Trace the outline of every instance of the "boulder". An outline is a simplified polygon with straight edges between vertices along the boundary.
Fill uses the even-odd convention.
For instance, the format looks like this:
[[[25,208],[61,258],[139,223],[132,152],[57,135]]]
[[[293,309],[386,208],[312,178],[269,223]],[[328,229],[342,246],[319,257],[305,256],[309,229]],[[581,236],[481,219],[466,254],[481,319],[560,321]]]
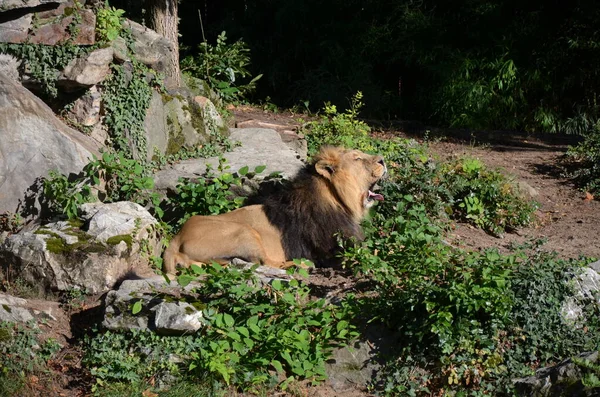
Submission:
[[[600,292],[600,260],[587,265],[579,274],[578,274],[571,280],[574,291],[574,295],[566,298],[561,307],[561,314],[563,319],[569,324],[576,328],[580,328],[584,327],[587,319],[584,314],[584,306],[590,302],[594,302],[600,304],[597,297]]]
[[[96,125],[100,120],[100,116],[102,97],[101,93],[96,86],[93,86],[81,96],[74,101],[72,106],[67,112],[67,117],[73,122],[82,126],[90,127]],[[104,143],[104,140],[98,141]]]
[[[29,30],[31,26],[32,20],[32,14],[26,14],[14,19],[13,19],[0,23],[0,42],[13,43],[22,43],[26,41],[28,36]]]
[[[0,3],[0,11],[6,11],[14,9],[25,8],[32,8],[37,6],[55,3],[57,4],[61,3],[65,3],[70,0],[2,0]]]
[[[558,396],[594,396],[598,395],[592,390],[587,389],[582,383],[583,370],[573,359],[569,358],[554,366],[543,368],[536,371],[535,375],[529,377],[514,379],[513,382],[517,396],[545,397]],[[576,361],[585,361],[593,365],[598,365],[598,351],[579,354]]]
[[[132,50],[138,61],[159,72],[165,72],[167,65],[175,50],[174,45],[168,39],[154,31],[142,25],[127,19],[123,25],[131,30],[134,41]]]
[[[83,9],[75,10],[72,1],[68,1],[51,10],[38,12],[35,15],[35,22],[30,29],[30,33],[27,38],[27,42],[34,44],[54,45],[69,42],[76,45],[90,45],[95,44],[95,33],[96,17],[93,11],[89,9]],[[72,26],[77,12],[79,15],[79,22]],[[77,32],[76,37],[70,37],[73,31]]]
[[[96,49],[85,56],[73,59],[65,68],[59,76],[58,83],[64,88],[68,90],[74,90],[82,88],[89,88],[101,82],[107,77],[110,72],[110,65],[113,59],[113,50],[111,47]]]
[[[128,202],[120,202],[110,204],[94,203],[84,204],[81,209],[84,223],[81,227],[71,222],[61,221],[47,224],[32,232],[23,232],[7,236],[0,244],[0,263],[7,270],[6,274],[20,278],[43,293],[52,290],[67,291],[73,289],[80,289],[89,293],[99,293],[109,290],[118,282],[127,277],[142,277],[152,274],[149,265],[150,256],[160,254],[159,242],[153,228],[158,223],[145,209],[137,204]]]
[[[178,335],[194,333],[202,327],[202,302],[198,302],[198,296],[192,291],[199,286],[198,282],[193,282],[184,287],[174,282],[168,282],[161,275],[139,280],[126,280],[122,282],[118,289],[110,291],[106,294],[104,301],[104,315],[103,326],[112,330],[149,330],[166,335]],[[290,279],[285,270],[260,266],[256,270],[260,284],[269,284],[273,279],[286,280]],[[137,302],[141,302],[141,310],[134,314],[133,306]],[[243,262],[240,266],[245,267],[253,265]]]
[[[247,165],[251,170],[260,165],[266,165],[265,172],[256,176],[259,180],[275,172],[280,172],[282,177],[291,179],[305,164],[299,159],[299,155],[285,144],[277,132],[269,129],[250,128],[246,129],[231,129],[231,141],[238,141],[240,145],[222,155],[226,159],[231,171],[235,171]],[[175,188],[180,177],[194,179],[203,176],[206,172],[206,165],[210,164],[215,172],[219,162],[219,156],[210,158],[185,160],[161,170],[155,174],[155,185],[158,190],[163,191]]]
[[[91,158],[93,154],[99,155],[99,144],[81,133],[70,128],[57,118],[46,104],[19,83],[0,74],[0,130],[2,134],[0,141],[0,213],[21,211],[25,215],[35,215],[40,211],[35,208],[35,198],[25,202],[25,195],[29,189],[28,198],[35,197],[36,179],[47,176],[49,170],[56,170],[64,174],[79,173]]]
[[[168,155],[175,154],[183,148],[194,149],[200,145],[215,141],[220,137],[227,136],[229,132],[214,105],[206,98],[196,100],[183,94],[190,94],[182,89],[181,94],[171,95],[153,92],[153,96],[144,122],[148,146],[148,159],[152,158],[156,152],[161,155]]]
[[[55,322],[59,320],[66,320],[66,316],[60,307],[58,302],[53,302],[37,300],[28,300],[16,297],[6,294],[0,293],[0,322],[8,322],[25,324],[33,322],[37,323],[44,322]]]
[[[4,74],[3,75],[10,80],[17,81],[19,80],[19,71],[20,61],[16,58],[8,54],[0,54],[0,75]]]

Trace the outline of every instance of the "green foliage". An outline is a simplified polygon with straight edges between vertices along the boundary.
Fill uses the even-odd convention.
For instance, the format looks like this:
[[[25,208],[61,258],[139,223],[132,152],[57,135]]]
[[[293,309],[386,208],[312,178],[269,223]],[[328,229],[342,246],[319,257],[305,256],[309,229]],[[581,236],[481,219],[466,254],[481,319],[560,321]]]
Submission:
[[[152,89],[146,78],[155,78],[152,71],[139,62],[133,61],[133,70],[126,70],[124,65],[112,65],[112,74],[104,81],[103,100],[105,115],[104,123],[108,128],[112,141],[113,148],[117,151],[123,153],[127,158],[134,159],[144,163],[148,152],[146,135],[144,128],[144,122],[152,95]]]
[[[241,83],[252,76],[247,68],[250,64],[250,51],[248,47],[243,41],[239,40],[232,44],[227,44],[227,34],[223,31],[217,38],[216,47],[204,41],[199,46],[198,55],[185,57],[181,63],[181,69],[195,77],[208,81],[213,89],[227,102],[237,101],[243,98],[254,90],[257,82],[263,75],[258,75],[247,82]]]
[[[455,219],[469,222],[487,231],[497,234],[530,224],[537,205],[524,199],[515,184],[500,172],[490,170],[478,159],[465,158],[453,163],[436,163],[429,158],[426,147],[411,141],[398,139],[384,140],[371,138],[369,134],[370,130],[367,124],[357,119],[358,112],[362,106],[362,95],[359,91],[353,98],[350,109],[340,115],[334,106],[326,105],[325,110],[326,115],[308,125],[306,132],[309,154],[314,154],[321,145],[340,145],[383,155],[392,178],[384,189],[384,194],[403,192],[412,196],[426,207],[428,213],[436,217],[446,213]]]
[[[214,215],[230,211],[240,207],[243,203],[245,199],[242,197],[236,197],[231,190],[232,186],[242,187],[242,177],[252,177],[256,174],[261,173],[265,167],[261,166],[255,168],[254,172],[250,173],[247,166],[241,168],[236,175],[226,172],[229,167],[226,163],[224,158],[220,158],[218,168],[218,176],[214,173],[210,165],[207,165],[207,171],[204,177],[194,182],[188,180],[180,179],[179,183],[177,187],[177,192],[174,196],[169,198],[169,207],[178,212],[182,212],[185,215],[178,220],[178,225],[181,226],[193,215]]]
[[[125,12],[124,10],[109,6],[107,1],[104,6],[96,11],[96,35],[98,41],[110,42],[116,39],[120,34],[123,28],[123,16]]]
[[[93,49],[93,47],[76,46],[68,43],[61,45],[52,46],[39,44],[20,44],[0,43],[0,53],[6,53],[14,56],[18,58],[26,65],[28,73],[32,78],[40,83],[44,93],[53,98],[57,98],[58,92],[56,86],[56,82],[60,72],[65,68],[70,61],[87,53]]]
[[[78,208],[80,205],[90,201],[93,197],[91,187],[86,180],[81,180],[70,182],[66,176],[55,171],[50,171],[48,178],[43,179],[43,189],[44,199],[47,203],[52,214],[62,213],[69,219],[75,219],[78,215]]]
[[[39,374],[48,372],[47,361],[53,357],[56,352],[62,347],[53,339],[48,339],[41,344],[38,338],[41,332],[37,329],[6,322],[0,322],[0,395],[16,395],[24,386],[29,375]]]
[[[201,350],[193,353],[190,369],[214,375],[229,384],[236,384],[245,388],[273,381],[270,371],[274,369],[277,373],[286,377],[282,387],[294,379],[310,379],[317,383],[325,379],[325,361],[329,358],[332,348],[341,344],[356,334],[346,319],[343,311],[321,299],[310,299],[308,288],[295,279],[287,282],[276,280],[264,287],[252,269],[246,270],[227,269],[215,264],[203,268],[192,266],[188,273],[180,276],[179,282],[186,281],[186,277],[203,277],[202,285],[195,290],[207,305],[204,314],[207,326],[203,331],[206,344]]]
[[[567,155],[573,169],[567,176],[574,178],[578,185],[586,190],[595,194],[600,194],[600,118],[595,126],[589,130],[584,139],[581,143],[574,147],[569,148]]]
[[[309,155],[314,155],[322,145],[336,145],[353,148],[365,151],[374,151],[374,146],[369,135],[370,127],[362,121],[358,120],[358,115],[363,105],[362,101],[363,95],[359,90],[351,99],[350,108],[343,113],[339,113],[336,106],[331,104],[325,104],[324,113],[319,120],[308,123],[305,128],[305,132],[307,136],[308,150]]]
[[[309,299],[308,288],[296,280],[285,282],[275,280],[269,285],[263,285],[254,273],[254,269],[245,270],[229,269],[214,264],[203,268],[194,265],[177,279],[183,287],[200,277],[203,281],[191,291],[198,296],[198,300],[190,303],[202,309],[204,326],[198,334],[173,338],[157,336],[153,333],[134,331],[123,334],[108,332],[89,339],[85,362],[96,379],[96,390],[110,382],[138,383],[151,378],[158,379],[187,372],[186,376],[208,383],[214,380],[237,386],[243,389],[254,390],[262,385],[278,383],[275,373],[286,376],[281,388],[294,379],[310,379],[317,382],[325,379],[325,362],[334,346],[338,346],[355,335],[354,329],[344,318],[346,312],[321,300]]]

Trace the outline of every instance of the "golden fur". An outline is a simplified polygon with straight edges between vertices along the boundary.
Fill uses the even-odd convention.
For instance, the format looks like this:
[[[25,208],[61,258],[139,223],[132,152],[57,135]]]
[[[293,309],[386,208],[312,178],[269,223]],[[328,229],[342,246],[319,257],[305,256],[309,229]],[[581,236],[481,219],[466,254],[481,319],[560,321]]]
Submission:
[[[382,200],[383,196],[372,193],[373,186],[387,171],[382,157],[369,155],[356,150],[348,150],[337,147],[324,147],[309,165],[305,166],[287,187],[265,199],[262,204],[250,205],[224,214],[213,216],[194,216],[187,221],[179,232],[172,240],[164,255],[164,271],[173,275],[178,264],[185,266],[213,261],[225,263],[234,258],[278,268],[287,267],[293,258],[306,258],[321,264],[332,258],[338,245],[335,234],[340,233],[345,237],[363,238],[359,224],[374,200]]]

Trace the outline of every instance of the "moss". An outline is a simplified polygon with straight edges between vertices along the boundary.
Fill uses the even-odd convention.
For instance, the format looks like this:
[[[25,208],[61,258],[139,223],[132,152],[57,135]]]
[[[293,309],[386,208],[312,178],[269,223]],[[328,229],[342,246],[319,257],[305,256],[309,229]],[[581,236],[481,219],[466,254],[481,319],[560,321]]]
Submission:
[[[110,237],[106,241],[106,243],[110,245],[117,245],[121,243],[123,240],[127,245],[129,249],[131,249],[133,240],[131,235],[118,235]]]
[[[207,306],[203,303],[199,301],[192,301],[194,302],[189,302],[193,307],[199,311],[201,311],[205,310]]]
[[[6,342],[11,340],[12,338],[11,332],[6,328],[0,328],[0,342]]]
[[[75,228],[79,229],[83,226],[84,222],[82,220],[78,219],[72,219],[67,221],[69,225],[73,228]]]
[[[52,253],[61,255],[66,253],[70,251],[69,247],[63,239],[59,237],[52,237],[46,240],[46,250]]]
[[[209,136],[210,132],[206,130],[204,119],[202,112],[198,105],[192,104],[191,106],[186,104],[182,106],[182,109],[190,114],[191,122],[192,126],[196,132],[205,138]]]
[[[48,229],[46,229],[40,228],[34,232],[34,234],[39,235],[48,235],[54,237],[59,238],[58,234],[55,233]]]

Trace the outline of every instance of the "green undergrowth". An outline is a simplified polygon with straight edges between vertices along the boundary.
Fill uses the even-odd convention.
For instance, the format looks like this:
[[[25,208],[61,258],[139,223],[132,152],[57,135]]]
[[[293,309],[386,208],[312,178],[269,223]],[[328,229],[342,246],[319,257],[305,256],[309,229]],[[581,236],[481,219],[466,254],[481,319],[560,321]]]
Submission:
[[[318,384],[326,378],[325,363],[334,347],[341,346],[357,334],[348,321],[346,308],[327,304],[324,299],[310,299],[308,287],[294,278],[288,282],[276,280],[264,286],[252,269],[239,270],[214,264],[201,268],[195,265],[178,277],[178,284],[185,286],[198,279],[203,280],[190,292],[198,297],[188,302],[202,308],[202,328],[197,334],[178,337],[162,337],[150,332],[134,331],[126,333],[103,332],[88,340],[85,361],[96,380],[95,391],[110,383],[129,383],[136,384],[152,379],[160,381],[179,376],[196,379],[205,384],[221,383],[249,391],[258,391],[265,387],[285,389],[290,383],[298,379],[309,379]],[[300,276],[307,277],[305,271],[300,271]]]
[[[60,350],[60,346],[54,339],[47,339],[41,344],[39,338],[41,330],[23,325],[18,325],[6,322],[0,322],[0,395],[6,396],[23,395],[29,376],[36,376],[43,382],[45,377],[49,376],[50,370],[47,362]]]

